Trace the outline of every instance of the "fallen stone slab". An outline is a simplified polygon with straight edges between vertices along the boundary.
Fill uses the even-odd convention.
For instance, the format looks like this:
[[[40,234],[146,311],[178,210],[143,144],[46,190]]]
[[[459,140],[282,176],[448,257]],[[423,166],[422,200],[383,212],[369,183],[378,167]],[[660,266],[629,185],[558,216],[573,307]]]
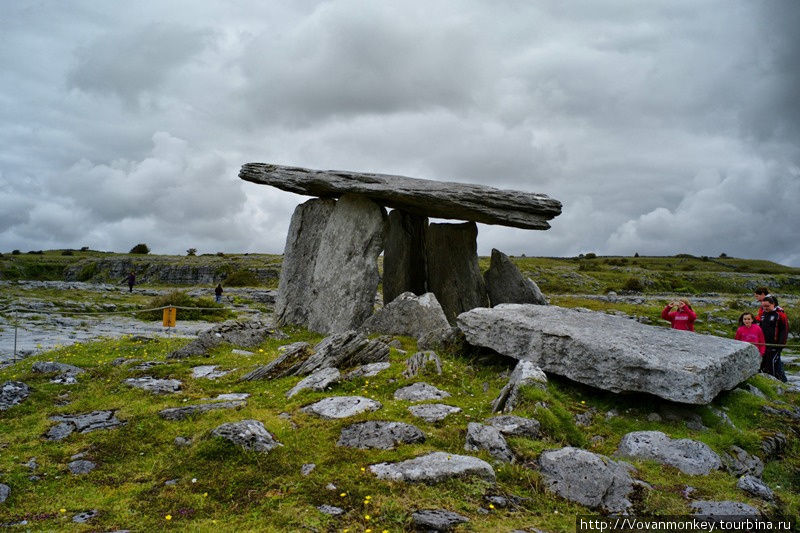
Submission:
[[[512,462],[514,459],[514,455],[500,431],[495,427],[472,422],[471,421],[468,425],[464,449],[468,451],[474,451],[485,450],[494,458],[503,462]]]
[[[207,356],[210,350],[224,343],[245,347],[254,348],[270,338],[277,339],[288,338],[285,334],[270,323],[259,320],[229,320],[200,333],[197,338],[185,346],[169,354],[167,358],[176,359],[194,356]]]
[[[62,415],[52,416],[48,419],[59,423],[52,427],[44,436],[49,440],[62,440],[74,432],[87,433],[97,430],[106,429],[114,429],[127,423],[116,418],[114,410],[101,410],[75,415]]]
[[[0,411],[4,411],[14,406],[19,404],[27,398],[30,394],[30,389],[27,384],[17,381],[6,381],[0,388]]]
[[[417,297],[413,292],[404,292],[368,318],[362,325],[360,330],[368,334],[378,333],[382,334],[407,336],[417,338],[429,332],[449,329],[450,325],[447,320],[441,306],[433,293],[429,292]]]
[[[418,382],[413,384],[396,390],[394,394],[394,399],[416,402],[421,401],[442,399],[451,396],[448,392],[439,389],[425,382]]]
[[[274,436],[267,430],[261,422],[254,420],[241,420],[241,421],[223,424],[212,430],[212,435],[222,438],[230,442],[247,450],[265,453],[270,451],[275,448],[283,445],[275,440]]]
[[[569,500],[593,509],[600,509],[614,513],[625,513],[633,506],[629,498],[634,489],[634,481],[630,475],[631,466],[625,463],[613,461],[607,457],[577,448],[565,447],[560,449],[543,452],[539,459],[540,471],[546,483],[547,490]]]
[[[439,482],[447,479],[461,477],[478,477],[491,482],[495,481],[496,475],[490,464],[476,457],[452,454],[444,452],[434,452],[405,461],[394,463],[382,463],[371,465],[369,470],[380,479],[394,481],[417,482]]]
[[[410,406],[408,409],[411,414],[416,417],[421,418],[427,422],[432,423],[443,420],[448,416],[462,411],[461,408],[444,404],[423,404]]]
[[[463,523],[470,522],[468,518],[457,513],[441,509],[424,509],[413,512],[411,518],[412,524],[417,530],[428,531],[449,531],[454,527]]]
[[[89,473],[96,468],[96,464],[94,462],[86,460],[76,460],[72,461],[67,465],[70,471],[74,475],[83,475]]]
[[[629,433],[623,436],[614,455],[618,457],[652,460],[675,467],[685,474],[694,475],[707,475],[713,470],[722,468],[722,462],[720,456],[704,443],[689,439],[672,439],[662,432],[656,431],[639,431]]]
[[[390,368],[391,364],[388,362],[381,362],[377,363],[372,363],[363,365],[358,367],[345,375],[343,379],[346,380],[350,380],[361,377],[374,377],[379,373]]]
[[[540,424],[538,420],[512,415],[503,415],[486,419],[486,423],[500,431],[503,435],[512,436],[520,436],[534,439],[539,438],[540,432]]]
[[[359,396],[336,396],[326,398],[301,409],[304,412],[314,414],[326,419],[337,419],[350,417],[368,411],[374,411],[383,407],[380,402],[367,398]]]
[[[442,375],[442,366],[441,361],[437,354],[433,351],[420,351],[422,352],[417,352],[407,359],[406,364],[406,369],[402,372],[403,377],[410,378],[416,377],[419,373],[429,367],[438,375]]]
[[[124,380],[125,384],[132,387],[137,388],[151,392],[155,394],[172,394],[180,391],[182,384],[179,380],[173,379],[159,379],[149,376],[144,376],[137,378],[129,378]]]
[[[348,331],[328,336],[315,346],[312,355],[292,370],[291,375],[306,375],[323,368],[329,367],[342,369],[377,362],[388,362],[390,349],[386,344],[378,340],[370,340],[364,335],[354,330]]]
[[[361,195],[382,205],[426,217],[464,220],[532,229],[549,229],[547,221],[561,213],[561,203],[545,195],[511,190],[501,190],[486,186],[418,179],[392,175],[343,171],[327,171],[260,163],[248,163],[243,166],[239,174],[241,179],[255,183],[269,185],[294,193],[328,198],[350,193]]]
[[[4,503],[7,499],[10,494],[10,487],[4,484],[0,483],[0,503]]]
[[[742,448],[734,445],[730,447],[729,452],[720,454],[720,457],[727,471],[738,478],[746,474],[760,478],[764,469],[764,463],[759,457],[750,454]]]
[[[767,501],[771,501],[774,500],[774,492],[760,479],[751,475],[744,475],[739,478],[736,487],[752,495]]]
[[[240,381],[249,381],[273,379],[289,375],[311,356],[313,352],[310,345],[305,342],[298,342],[287,345],[286,349],[275,359],[268,364],[256,368],[241,378]]]
[[[182,420],[194,415],[199,414],[213,410],[228,409],[236,409],[245,406],[247,402],[240,400],[223,401],[205,404],[199,404],[175,408],[168,408],[159,412],[159,416],[167,420]]]
[[[604,313],[563,308],[549,305],[504,304],[490,309],[474,309],[459,315],[458,324],[471,345],[489,348],[509,357],[531,361],[545,371],[560,375],[578,382],[614,392],[646,392],[671,401],[694,404],[708,404],[720,391],[732,389],[758,371],[759,358],[755,346],[735,340],[647,325]]]
[[[425,441],[425,436],[423,432],[411,424],[387,421],[367,421],[344,427],[341,431],[337,446],[365,449],[393,449],[400,444],[420,443]]]
[[[301,391],[307,389],[319,391],[325,390],[329,386],[338,382],[341,378],[341,374],[338,369],[329,367],[320,369],[316,371],[300,381],[291,389],[286,394],[286,398],[291,398]]]
[[[491,306],[507,303],[547,305],[547,300],[535,282],[528,278],[524,277],[515,264],[511,261],[507,255],[496,249],[492,249],[489,269],[483,274]]]
[[[690,504],[695,511],[693,516],[701,519],[734,521],[738,522],[743,520],[760,518],[761,514],[759,510],[747,504],[733,501],[695,501]]]
[[[205,379],[214,380],[229,374],[233,370],[224,371],[218,370],[218,365],[203,365],[192,368],[192,377],[196,379]]]
[[[524,386],[534,386],[541,389],[546,389],[547,383],[547,378],[543,371],[537,365],[530,361],[524,360],[520,360],[517,364],[512,372],[508,382],[501,390],[498,396],[492,403],[492,412],[511,412],[516,407],[520,397],[520,388]]]

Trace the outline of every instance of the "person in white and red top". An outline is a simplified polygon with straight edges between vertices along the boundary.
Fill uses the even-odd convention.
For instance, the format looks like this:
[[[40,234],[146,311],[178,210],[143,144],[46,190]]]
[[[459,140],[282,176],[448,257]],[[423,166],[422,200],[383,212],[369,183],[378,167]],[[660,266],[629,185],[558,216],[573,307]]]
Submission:
[[[661,314],[662,318],[670,322],[673,329],[689,331],[694,331],[694,323],[697,317],[688,300],[684,299],[680,299],[669,303],[664,309]]]
[[[746,312],[740,316],[738,321],[739,325],[735,335],[735,339],[740,341],[752,343],[757,347],[762,357],[766,350],[764,334],[760,326],[754,323],[754,317],[752,313]]]

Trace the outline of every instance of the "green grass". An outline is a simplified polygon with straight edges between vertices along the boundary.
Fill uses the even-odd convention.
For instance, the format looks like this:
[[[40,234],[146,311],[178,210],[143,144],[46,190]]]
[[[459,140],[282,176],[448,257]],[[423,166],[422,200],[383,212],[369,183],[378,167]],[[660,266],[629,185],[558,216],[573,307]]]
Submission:
[[[289,327],[290,339],[265,341],[250,358],[232,354],[230,346],[219,347],[208,357],[168,361],[166,355],[187,341],[173,339],[142,343],[124,339],[64,347],[0,370],[0,383],[11,379],[25,381],[34,391],[24,403],[0,413],[0,473],[13,492],[0,511],[0,524],[27,518],[34,530],[110,530],[124,528],[140,531],[299,531],[314,528],[323,531],[406,531],[412,511],[421,508],[446,508],[470,517],[464,531],[503,531],[534,526],[547,531],[574,531],[574,515],[589,513],[585,508],[550,495],[533,465],[542,451],[567,445],[580,446],[611,456],[624,432],[647,429],[661,430],[672,436],[702,440],[721,453],[733,444],[757,454],[761,434],[787,429],[785,422],[760,415],[760,406],[768,402],[742,393],[722,394],[713,405],[725,410],[740,430],[724,425],[705,407],[685,407],[701,416],[710,431],[690,431],[682,421],[649,422],[648,415],[659,410],[663,402],[644,395],[615,395],[553,377],[545,390],[526,388],[515,414],[537,418],[542,423],[542,439],[513,438],[508,441],[521,460],[511,465],[495,464],[498,482],[493,487],[479,480],[454,480],[435,485],[391,483],[375,479],[367,468],[376,462],[405,460],[436,449],[462,454],[466,425],[492,415],[489,404],[505,383],[505,364],[463,355],[444,356],[442,376],[427,374],[423,379],[453,394],[447,401],[463,411],[433,425],[411,417],[407,402],[393,400],[394,390],[418,380],[402,377],[405,356],[394,349],[389,357],[393,367],[377,376],[340,383],[327,392],[304,391],[288,401],[284,395],[300,378],[288,377],[272,381],[238,382],[239,376],[277,356],[280,345],[299,340],[316,343],[322,336]],[[637,476],[656,488],[637,504],[637,513],[688,513],[688,508],[679,491],[690,484],[702,497],[742,501],[764,507],[735,488],[735,478],[722,472],[698,478],[648,462],[636,461]],[[342,427],[361,420],[394,420],[413,423],[426,433],[427,441],[387,451],[341,449],[335,445]],[[73,435],[58,443],[41,438],[51,425],[48,416],[84,412],[111,408],[128,424],[118,429]],[[244,419],[259,419],[284,446],[265,454],[246,452],[209,435],[221,423]],[[800,464],[797,441],[792,439],[783,460],[769,462],[763,478],[777,490],[784,513],[797,517],[800,503],[796,470]],[[365,395],[382,401],[383,409],[344,420],[324,421],[299,409],[327,395]],[[160,409],[190,404],[227,392],[247,392],[252,394],[243,410],[209,412],[184,421],[164,421],[157,415]],[[36,360],[55,360],[78,365],[89,371],[73,386],[49,384],[49,377],[30,372]],[[124,378],[145,375],[183,380],[184,388],[178,395],[159,396],[123,385]],[[519,511],[496,509],[481,515],[487,493],[527,497]],[[99,467],[86,476],[73,477],[66,468],[71,456],[84,451]],[[213,364],[234,372],[215,381],[191,379],[191,366]],[[155,360],[167,363],[143,372],[109,364],[119,357],[140,361]],[[757,376],[749,381],[774,399],[797,401],[795,395],[778,395],[773,381]],[[102,511],[89,526],[72,525],[69,517],[88,508]],[[328,517],[315,509],[324,503],[345,508],[343,517]],[[573,415],[586,411],[597,412],[588,428],[577,427]],[[37,457],[39,482],[29,480],[30,472],[23,464],[33,457]],[[309,477],[299,474],[303,463],[317,464]],[[173,441],[178,436],[192,439],[188,447],[177,447]],[[414,339],[400,338],[405,350],[414,351]],[[619,415],[606,418],[605,413],[613,408]],[[485,451],[474,454],[491,462]]]

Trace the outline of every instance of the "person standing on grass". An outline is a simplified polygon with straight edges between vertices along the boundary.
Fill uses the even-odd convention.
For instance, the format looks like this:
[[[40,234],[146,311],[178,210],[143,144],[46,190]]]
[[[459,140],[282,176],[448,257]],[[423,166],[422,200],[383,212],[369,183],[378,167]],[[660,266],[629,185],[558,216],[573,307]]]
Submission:
[[[662,319],[669,321],[673,329],[689,331],[694,331],[694,326],[697,316],[687,299],[681,299],[669,303],[663,310],[661,314]]]
[[[215,299],[216,303],[220,303],[223,291],[223,289],[220,284],[218,284],[214,291],[215,293]]]
[[[739,327],[736,332],[735,339],[753,344],[757,347],[762,358],[766,350],[764,334],[761,327],[755,324],[753,313],[746,312],[741,314],[738,320]]]
[[[129,287],[129,292],[132,292],[133,287],[135,284],[136,280],[136,276],[134,271],[131,271],[127,277],[126,280]]]
[[[763,333],[767,346],[762,358],[760,371],[772,375],[785,383],[787,380],[781,358],[781,352],[788,339],[788,319],[785,313],[777,309],[777,300],[771,296],[765,296],[761,302],[763,311],[760,327]]]
[[[777,304],[777,298],[771,294],[768,288],[763,286],[755,288],[754,294],[759,306],[757,313],[755,317],[755,323],[760,324],[762,318],[763,310],[761,305],[765,297],[769,296],[776,299],[776,309],[781,312],[784,310]]]

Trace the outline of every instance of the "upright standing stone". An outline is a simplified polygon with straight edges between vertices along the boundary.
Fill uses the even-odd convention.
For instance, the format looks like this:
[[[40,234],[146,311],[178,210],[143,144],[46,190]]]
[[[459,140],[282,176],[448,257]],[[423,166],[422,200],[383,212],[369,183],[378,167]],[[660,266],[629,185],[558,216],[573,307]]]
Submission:
[[[353,195],[344,195],[338,200],[325,228],[318,250],[311,283],[311,299],[308,303],[308,329],[323,333],[334,333],[358,328],[372,314],[375,296],[380,279],[378,270],[377,259],[383,248],[383,240],[386,215],[385,209],[365,198]]]
[[[402,210],[396,209],[389,213],[384,254],[383,296],[384,305],[390,303],[398,296],[405,292],[411,292],[419,296],[426,292],[425,232],[428,224],[428,218],[412,214]]]
[[[477,246],[477,226],[473,221],[461,224],[429,224],[426,234],[427,247],[426,252],[428,279],[428,289],[435,294],[440,303],[449,322],[455,324],[457,315],[477,307],[488,307],[488,299],[485,284],[478,265]]]
[[[311,300],[311,283],[319,247],[327,224],[336,205],[335,200],[315,198],[297,206],[292,217],[287,237],[275,308],[275,316],[279,324],[306,324]]]
[[[507,255],[496,249],[492,249],[490,267],[484,275],[488,294],[491,305],[495,306],[504,303],[533,304],[546,305],[547,301],[537,285],[530,279],[523,276],[515,264],[511,261]]]

